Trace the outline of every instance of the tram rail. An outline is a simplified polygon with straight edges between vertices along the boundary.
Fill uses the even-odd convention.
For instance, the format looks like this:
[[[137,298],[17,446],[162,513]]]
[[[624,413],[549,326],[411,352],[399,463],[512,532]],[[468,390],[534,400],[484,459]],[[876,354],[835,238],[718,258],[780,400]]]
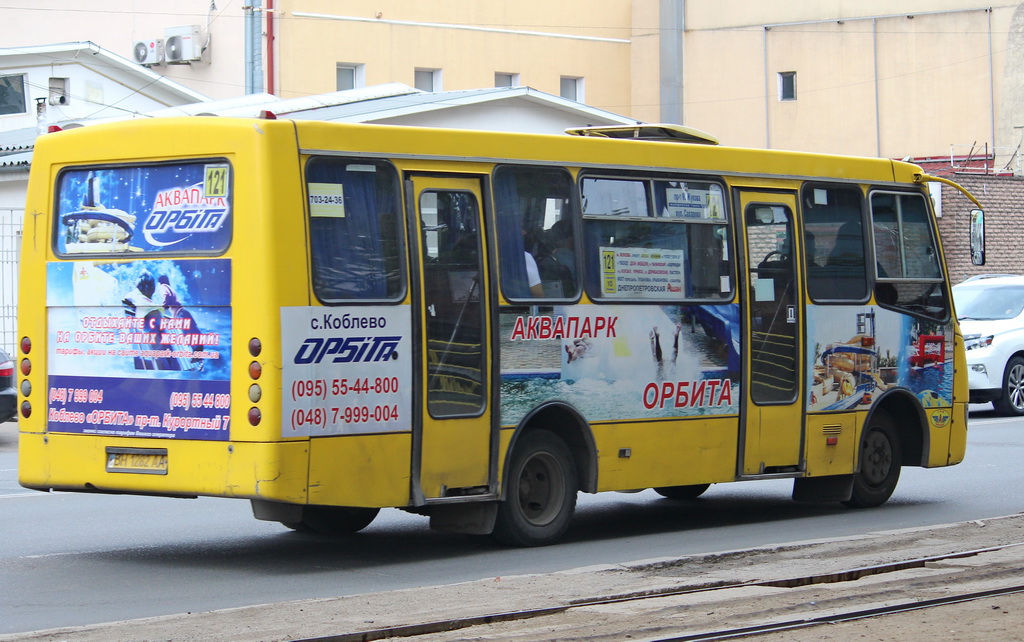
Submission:
[[[547,627],[553,631],[552,637],[561,640],[584,639],[595,635],[593,629],[576,636],[577,625],[545,622],[575,612],[631,603],[636,604],[703,594],[702,605],[716,604],[715,596],[752,588],[773,589],[794,589],[854,582],[861,579],[929,568],[1024,546],[1024,541],[996,546],[916,558],[836,571],[777,579],[721,583],[696,587],[662,588],[594,597],[548,606],[451,618],[306,638],[293,642],[366,642],[385,639],[418,639],[445,640],[482,638],[490,640],[523,639],[529,634],[523,628]],[[692,626],[678,626],[679,632],[668,633],[670,626],[651,618],[647,627],[632,631],[632,637],[661,642],[691,642],[733,639],[864,619],[1024,592],[1024,570],[1017,564],[947,567],[941,582],[949,586],[963,585],[966,589],[933,598],[922,597],[939,578],[925,579],[919,575],[894,580],[905,585],[916,596],[879,605],[879,594],[875,585],[842,598],[849,603],[845,608],[824,607],[824,613],[815,614],[815,609],[800,617],[784,618],[777,614],[793,607],[770,608],[774,598],[763,596],[756,599],[764,601],[763,621],[694,631]],[[614,621],[607,623],[605,635],[614,636],[616,631],[628,632]],[[995,582],[1003,585],[981,590],[965,590],[979,582]],[[975,570],[955,578],[957,568]],[[658,611],[672,610],[671,605]]]

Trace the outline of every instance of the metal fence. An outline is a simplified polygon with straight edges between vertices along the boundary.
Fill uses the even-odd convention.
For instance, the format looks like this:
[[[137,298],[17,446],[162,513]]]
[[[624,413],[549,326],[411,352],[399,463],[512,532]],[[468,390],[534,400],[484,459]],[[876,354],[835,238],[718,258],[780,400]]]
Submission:
[[[17,323],[18,273],[20,246],[24,215],[24,209],[0,209],[0,347],[13,355],[16,342]]]

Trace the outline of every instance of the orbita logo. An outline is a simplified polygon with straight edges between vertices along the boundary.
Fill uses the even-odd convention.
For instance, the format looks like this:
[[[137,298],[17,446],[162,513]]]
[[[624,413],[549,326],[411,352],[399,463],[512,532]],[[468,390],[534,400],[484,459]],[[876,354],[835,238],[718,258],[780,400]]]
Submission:
[[[946,428],[951,422],[952,415],[950,410],[946,408],[931,410],[929,418],[932,426],[936,428]]]
[[[218,231],[225,223],[229,213],[227,200],[222,197],[205,197],[201,184],[196,186],[175,188],[159,192],[156,197],[153,208],[143,227],[144,236],[151,245],[163,247],[176,244],[195,234],[210,233]]]

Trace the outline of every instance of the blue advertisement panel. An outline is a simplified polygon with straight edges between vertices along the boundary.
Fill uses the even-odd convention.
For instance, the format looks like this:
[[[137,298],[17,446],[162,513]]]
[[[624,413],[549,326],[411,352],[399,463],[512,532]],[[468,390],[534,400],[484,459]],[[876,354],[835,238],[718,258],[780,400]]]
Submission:
[[[212,253],[223,251],[230,241],[231,187],[230,165],[223,161],[217,161],[70,170],[62,173],[59,178],[56,251],[63,255],[109,253],[167,252]]]
[[[49,333],[49,431],[179,439],[225,440],[229,439],[231,330],[230,286],[232,270],[228,259],[194,260],[140,260],[124,264],[93,261],[57,262],[48,264],[47,301]]]

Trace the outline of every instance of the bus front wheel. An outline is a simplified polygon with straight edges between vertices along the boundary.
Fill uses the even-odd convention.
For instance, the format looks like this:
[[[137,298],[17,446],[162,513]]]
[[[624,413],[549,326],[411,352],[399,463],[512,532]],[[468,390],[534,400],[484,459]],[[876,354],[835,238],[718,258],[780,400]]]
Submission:
[[[557,435],[545,430],[535,430],[524,435],[515,447],[506,479],[508,485],[505,500],[499,504],[493,536],[500,543],[516,546],[538,546],[554,543],[564,534],[570,522],[575,508],[578,486],[574,461],[566,444]]]
[[[317,506],[309,505],[303,507],[302,519],[298,522],[281,522],[287,527],[297,531],[337,536],[353,534],[368,526],[379,512],[379,508]]]
[[[891,417],[883,411],[878,411],[862,434],[860,454],[860,470],[855,474],[851,498],[843,503],[849,507],[864,508],[879,506],[889,499],[897,486],[902,462],[902,451]]]

